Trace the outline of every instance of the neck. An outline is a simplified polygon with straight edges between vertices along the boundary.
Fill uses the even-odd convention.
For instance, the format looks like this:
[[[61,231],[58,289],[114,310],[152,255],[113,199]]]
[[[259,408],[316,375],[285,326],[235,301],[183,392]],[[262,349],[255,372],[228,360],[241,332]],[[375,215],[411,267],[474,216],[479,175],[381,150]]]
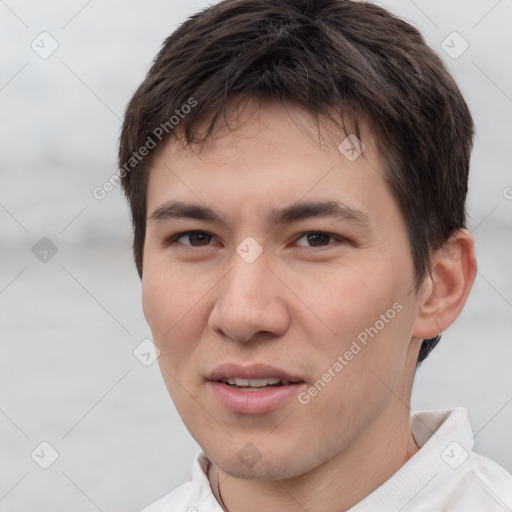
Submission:
[[[211,485],[217,500],[226,512],[248,512],[264,509],[280,512],[298,508],[314,512],[340,512],[348,510],[362,500],[391,476],[410,458],[419,450],[411,433],[409,410],[401,403],[402,412],[398,414],[395,408],[385,409],[376,421],[347,449],[337,454],[320,466],[309,472],[294,478],[276,481],[246,480],[232,477],[212,465],[209,477]]]

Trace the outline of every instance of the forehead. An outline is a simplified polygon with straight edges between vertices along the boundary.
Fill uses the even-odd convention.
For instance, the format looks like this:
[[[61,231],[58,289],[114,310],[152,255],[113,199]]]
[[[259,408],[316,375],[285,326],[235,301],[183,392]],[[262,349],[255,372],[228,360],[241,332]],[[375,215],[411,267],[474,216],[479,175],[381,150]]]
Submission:
[[[246,211],[258,216],[269,215],[272,209],[302,200],[315,201],[323,200],[338,201],[368,215],[379,215],[377,205],[383,206],[393,200],[385,182],[383,163],[376,149],[373,137],[367,130],[357,136],[327,123],[320,124],[301,109],[273,104],[266,104],[240,112],[226,124],[218,124],[211,139],[198,146],[187,146],[173,138],[154,160],[149,176],[148,191],[148,217],[165,202],[172,200],[203,203],[214,209],[228,213]]]

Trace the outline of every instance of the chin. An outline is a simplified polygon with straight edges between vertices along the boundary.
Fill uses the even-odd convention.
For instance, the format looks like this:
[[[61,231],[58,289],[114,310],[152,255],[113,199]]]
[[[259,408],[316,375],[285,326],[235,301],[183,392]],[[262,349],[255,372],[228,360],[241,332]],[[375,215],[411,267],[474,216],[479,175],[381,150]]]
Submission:
[[[209,459],[220,469],[227,474],[240,479],[265,481],[274,480],[284,480],[297,477],[314,469],[321,461],[308,460],[307,454],[301,454],[295,445],[286,450],[264,448],[260,451],[252,443],[247,443],[240,448],[238,445],[234,451],[218,447],[206,452]]]

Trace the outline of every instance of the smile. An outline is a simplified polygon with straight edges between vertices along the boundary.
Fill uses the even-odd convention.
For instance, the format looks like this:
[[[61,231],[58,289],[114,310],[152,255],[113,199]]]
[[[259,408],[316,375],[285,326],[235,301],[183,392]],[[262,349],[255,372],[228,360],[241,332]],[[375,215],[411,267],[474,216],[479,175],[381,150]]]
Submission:
[[[263,364],[243,365],[227,363],[219,366],[210,372],[207,376],[207,384],[212,403],[216,403],[223,409],[235,414],[248,415],[262,415],[279,409],[293,401],[306,386],[306,382],[296,375],[290,374],[282,369]]]
[[[247,391],[257,391],[277,387],[290,385],[292,382],[285,380],[274,378],[246,379],[244,378],[230,378],[222,380],[218,382],[223,382],[229,386],[235,389],[239,389]]]

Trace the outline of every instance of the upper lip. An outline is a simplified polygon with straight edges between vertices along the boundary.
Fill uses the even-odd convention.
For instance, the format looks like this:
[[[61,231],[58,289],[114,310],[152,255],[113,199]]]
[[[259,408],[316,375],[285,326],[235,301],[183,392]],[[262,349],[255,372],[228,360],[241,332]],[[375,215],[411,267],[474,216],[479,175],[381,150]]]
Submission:
[[[266,364],[240,365],[232,363],[225,363],[214,368],[207,376],[208,380],[219,381],[231,378],[256,379],[273,378],[293,382],[303,382],[303,379],[296,375],[287,372],[283,370]]]

